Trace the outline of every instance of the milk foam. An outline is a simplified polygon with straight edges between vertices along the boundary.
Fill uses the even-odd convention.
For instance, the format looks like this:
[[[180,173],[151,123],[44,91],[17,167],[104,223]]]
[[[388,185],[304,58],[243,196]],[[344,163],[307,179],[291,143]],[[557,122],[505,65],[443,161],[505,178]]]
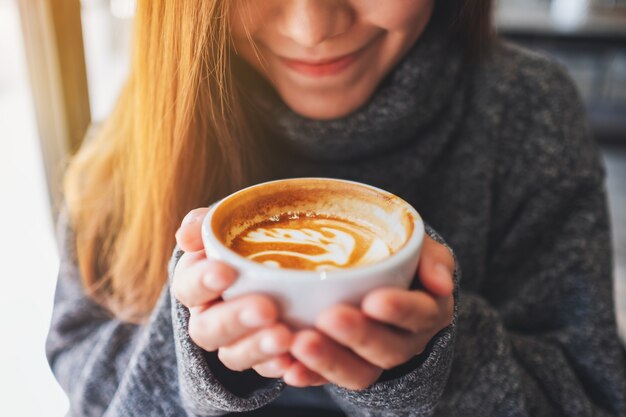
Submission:
[[[351,267],[377,262],[389,256],[390,251],[386,243],[374,234],[366,235],[362,229],[352,226],[348,223],[330,219],[316,219],[311,221],[319,229],[305,228],[298,229],[279,227],[262,227],[249,231],[242,239],[247,242],[265,244],[305,245],[319,248],[319,254],[308,254],[292,250],[267,250],[254,253],[248,256],[248,259],[254,260],[258,258],[271,256],[292,257],[303,259],[316,265],[315,270],[337,269],[347,266],[355,250],[356,241],[355,237],[360,236],[371,242],[370,246],[361,258],[353,261]],[[280,263],[276,259],[263,261],[264,264],[275,267],[280,267]]]

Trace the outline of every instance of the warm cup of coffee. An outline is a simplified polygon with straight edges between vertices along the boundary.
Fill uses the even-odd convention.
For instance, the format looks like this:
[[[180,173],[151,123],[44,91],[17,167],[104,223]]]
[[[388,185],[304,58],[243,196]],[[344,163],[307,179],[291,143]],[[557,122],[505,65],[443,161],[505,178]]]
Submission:
[[[280,307],[283,320],[297,329],[313,325],[316,318],[324,309],[340,303],[359,304],[365,294],[376,288],[386,286],[408,288],[415,274],[424,235],[424,225],[419,215],[413,207],[397,196],[375,187],[351,181],[323,178],[297,178],[263,183],[243,189],[219,201],[211,207],[202,225],[202,235],[207,256],[224,261],[238,271],[238,280],[222,295],[225,300],[248,293],[263,293],[274,299]]]

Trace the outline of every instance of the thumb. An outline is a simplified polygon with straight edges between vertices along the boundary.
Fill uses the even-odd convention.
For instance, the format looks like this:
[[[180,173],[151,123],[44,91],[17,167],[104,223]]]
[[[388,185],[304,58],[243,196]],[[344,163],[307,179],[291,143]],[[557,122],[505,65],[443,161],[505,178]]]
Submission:
[[[209,210],[208,206],[192,210],[185,216],[175,236],[179,247],[186,252],[192,252],[204,249],[201,233],[201,225]]]
[[[427,235],[425,235],[420,259],[417,271],[420,281],[426,290],[437,296],[444,297],[450,296],[453,292],[454,288],[453,276],[455,268],[455,261],[449,249],[431,238]]]

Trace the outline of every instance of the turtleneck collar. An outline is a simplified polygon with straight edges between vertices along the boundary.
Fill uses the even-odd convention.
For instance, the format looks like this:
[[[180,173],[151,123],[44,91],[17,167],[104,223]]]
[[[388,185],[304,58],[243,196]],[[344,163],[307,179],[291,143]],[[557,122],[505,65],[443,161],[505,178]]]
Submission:
[[[286,105],[267,81],[256,78],[254,88],[247,88],[253,105],[265,114],[262,120],[267,121],[266,129],[272,137],[273,144],[299,157],[312,161],[327,162],[352,160],[376,154],[418,138],[420,132],[437,114],[445,105],[452,95],[462,68],[462,53],[449,39],[442,29],[431,21],[425,31],[403,58],[381,83],[365,105],[345,117],[329,120],[313,120],[297,114]]]

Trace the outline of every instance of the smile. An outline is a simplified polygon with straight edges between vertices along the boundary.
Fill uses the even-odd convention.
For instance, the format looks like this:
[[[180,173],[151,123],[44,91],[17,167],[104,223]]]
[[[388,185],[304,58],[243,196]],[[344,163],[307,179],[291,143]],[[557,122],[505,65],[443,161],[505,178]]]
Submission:
[[[285,64],[289,68],[299,73],[310,76],[316,77],[333,75],[341,72],[354,63],[360,54],[371,45],[371,42],[363,47],[349,54],[324,60],[302,60],[279,57],[281,62]]]

